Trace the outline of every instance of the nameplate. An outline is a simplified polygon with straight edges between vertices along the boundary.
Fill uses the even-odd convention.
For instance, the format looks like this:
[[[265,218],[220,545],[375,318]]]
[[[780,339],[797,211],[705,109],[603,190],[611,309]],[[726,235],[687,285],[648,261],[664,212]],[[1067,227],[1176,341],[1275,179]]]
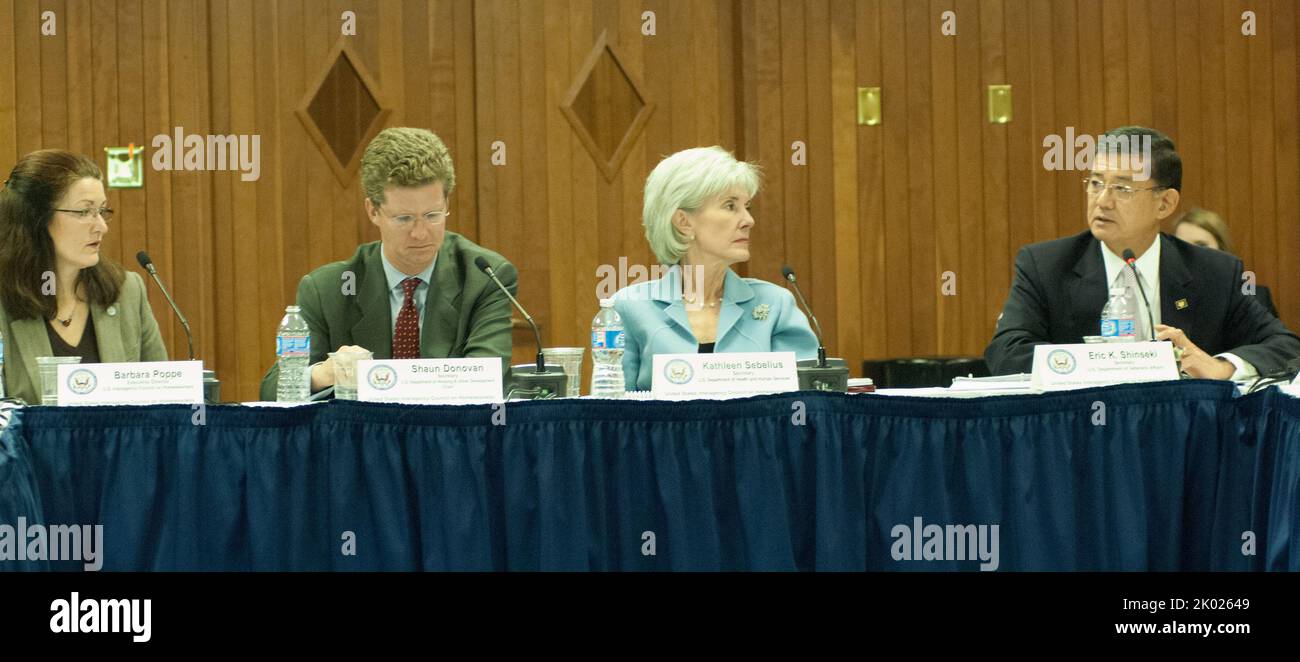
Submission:
[[[165,362],[61,364],[57,368],[59,406],[166,404],[203,404],[203,366],[201,361],[172,361]]]
[[[485,358],[380,360],[357,361],[357,396],[360,401],[435,404],[477,404],[503,402],[501,357]]]
[[[1058,390],[1126,383],[1177,380],[1179,376],[1171,343],[1161,342],[1102,343],[1053,345],[1039,345],[1035,347],[1032,375],[1033,387],[1042,390]]]
[[[653,359],[652,395],[657,399],[728,398],[797,391],[799,387],[794,352],[757,353],[688,354],[656,354]]]

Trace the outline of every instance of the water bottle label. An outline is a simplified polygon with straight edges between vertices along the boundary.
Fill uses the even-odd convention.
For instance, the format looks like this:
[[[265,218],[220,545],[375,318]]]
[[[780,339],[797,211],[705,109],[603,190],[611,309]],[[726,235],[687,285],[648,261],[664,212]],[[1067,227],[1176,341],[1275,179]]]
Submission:
[[[625,349],[625,340],[624,331],[620,330],[608,330],[603,332],[599,331],[592,331],[592,336],[591,340],[593,349]]]
[[[1135,322],[1133,319],[1122,319],[1118,320],[1118,335],[1122,337],[1127,336],[1132,336],[1136,335]]]
[[[1113,337],[1117,335],[1118,327],[1117,320],[1109,319],[1105,319],[1101,321],[1101,336],[1106,337]]]
[[[277,356],[282,357],[289,357],[310,356],[310,336],[277,336]]]

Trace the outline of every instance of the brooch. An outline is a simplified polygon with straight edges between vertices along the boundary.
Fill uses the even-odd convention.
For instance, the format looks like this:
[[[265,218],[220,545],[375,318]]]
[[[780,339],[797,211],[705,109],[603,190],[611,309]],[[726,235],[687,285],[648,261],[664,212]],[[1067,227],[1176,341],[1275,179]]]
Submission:
[[[116,315],[117,311],[116,306],[109,306],[106,311],[107,315],[111,317]]]
[[[752,318],[756,320],[765,320],[769,317],[770,308],[770,304],[760,304],[755,307],[752,312]]]

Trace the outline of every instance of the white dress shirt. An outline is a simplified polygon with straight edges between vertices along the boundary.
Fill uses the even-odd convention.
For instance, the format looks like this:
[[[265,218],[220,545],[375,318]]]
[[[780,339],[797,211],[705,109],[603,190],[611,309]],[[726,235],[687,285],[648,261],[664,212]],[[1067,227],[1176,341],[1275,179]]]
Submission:
[[[1161,248],[1160,236],[1157,234],[1151,245],[1135,262],[1141,284],[1149,300],[1152,324],[1157,325],[1161,324],[1160,258]],[[1122,257],[1114,254],[1103,241],[1102,252],[1106,275],[1107,288],[1113,287],[1127,265]],[[1259,375],[1254,366],[1232,353],[1226,352],[1215,356],[1231,362],[1235,369],[1231,379],[1238,382],[1253,379]],[[1147,301],[1143,300],[1142,292],[1137,292],[1138,306],[1137,314],[1145,323],[1148,308]],[[1153,325],[1150,331],[1153,338],[1156,332]],[[1188,338],[1195,344],[1196,338]]]

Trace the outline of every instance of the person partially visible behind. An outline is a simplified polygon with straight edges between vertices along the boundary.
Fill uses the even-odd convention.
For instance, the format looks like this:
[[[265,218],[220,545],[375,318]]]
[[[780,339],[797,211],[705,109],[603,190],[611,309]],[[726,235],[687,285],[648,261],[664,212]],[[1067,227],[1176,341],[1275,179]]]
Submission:
[[[660,263],[670,267],[664,277],[624,288],[615,294],[615,308],[623,319],[626,345],[622,363],[627,390],[650,390],[654,355],[664,353],[759,352],[793,351],[798,359],[816,357],[818,341],[789,290],[769,282],[737,275],[730,267],[748,261],[755,221],[748,209],[761,184],[756,167],[737,160],[720,146],[684,150],[661,160],[646,180],[643,207],[643,223],[647,240]]]
[[[1199,208],[1195,208],[1181,215],[1174,225],[1174,237],[1193,244],[1229,253],[1233,253],[1230,231],[1225,221],[1215,212]],[[1254,294],[1259,302],[1272,314],[1277,318],[1278,314],[1273,303],[1269,289],[1261,285],[1256,285]]]
[[[31,403],[40,402],[37,357],[78,356],[83,363],[161,361],[169,358],[141,276],[101,256],[102,243],[114,211],[108,206],[101,169],[87,157],[61,150],[39,150],[18,160],[0,190],[0,329],[5,343],[4,378],[7,396]]]

